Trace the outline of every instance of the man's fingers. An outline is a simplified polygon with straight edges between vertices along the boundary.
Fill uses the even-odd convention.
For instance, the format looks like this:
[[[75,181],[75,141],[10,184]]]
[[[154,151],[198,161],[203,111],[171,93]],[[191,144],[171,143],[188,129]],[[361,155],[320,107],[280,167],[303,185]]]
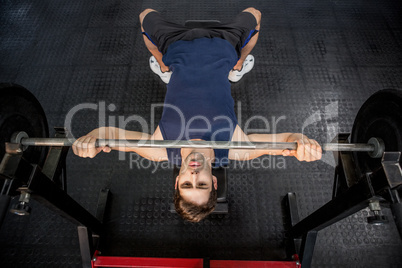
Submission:
[[[308,162],[315,161],[321,159],[322,155],[322,149],[318,142],[312,139],[308,139],[307,137],[303,137],[302,139],[295,140],[297,144],[297,150],[285,150],[281,153],[285,156],[289,156],[290,155],[294,156],[300,161],[304,161]]]
[[[83,141],[82,143],[82,147],[85,149],[89,149],[94,147],[94,144],[91,144],[91,141],[93,138],[89,136],[86,136]]]
[[[314,161],[317,160],[317,146],[314,140],[310,140],[310,145],[311,151],[310,156],[311,154],[310,158],[310,161]]]
[[[322,157],[322,149],[320,145],[317,141],[313,140],[316,146],[316,154],[317,160],[321,159]]]
[[[84,136],[82,140],[80,146],[81,144],[81,147],[82,157],[87,158],[89,154],[88,149],[89,145],[88,147],[88,142],[90,141],[91,137],[87,136]]]
[[[78,151],[77,146],[78,140],[77,140],[73,143],[72,147],[73,153],[77,155],[78,155]]]
[[[322,155],[322,149],[318,142],[312,139],[307,140],[309,141],[304,141],[305,144],[309,143],[307,144],[309,145],[305,146],[305,158],[304,160],[308,162],[313,161],[315,161],[321,159]]]
[[[88,157],[92,158],[98,154],[98,153],[102,150],[95,147],[96,138],[95,137],[87,136],[83,136],[76,140],[72,146],[74,154],[84,158]]]
[[[76,155],[81,156],[79,157],[83,157],[83,155],[82,142],[85,137],[80,137],[82,138],[77,139],[75,143],[74,142],[76,150]]]
[[[103,152],[107,153],[111,152],[111,148],[107,146],[106,146],[102,149],[103,151]]]
[[[318,149],[317,145],[314,141],[313,139],[312,141],[312,160],[314,161],[318,159],[319,159],[318,156]]]
[[[308,139],[308,144],[306,148],[307,161],[306,159],[306,161],[310,162],[315,160],[314,153],[315,148],[315,144],[312,140]]]
[[[322,154],[322,150],[320,145],[319,145],[317,141],[311,139],[310,142],[309,155],[310,153],[310,161],[313,161],[321,159]]]
[[[305,148],[304,141],[300,139],[300,140],[297,141],[298,146],[297,147],[297,151],[296,158],[300,161],[305,161]]]
[[[95,142],[96,142],[96,138],[92,137],[91,136],[89,140],[87,140],[87,149],[88,157],[92,158],[96,156],[101,150],[101,149],[96,147]]]

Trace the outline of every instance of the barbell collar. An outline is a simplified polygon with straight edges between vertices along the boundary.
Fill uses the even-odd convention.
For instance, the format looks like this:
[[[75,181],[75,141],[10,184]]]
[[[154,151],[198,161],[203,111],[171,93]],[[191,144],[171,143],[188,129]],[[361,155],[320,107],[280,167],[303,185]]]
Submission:
[[[239,149],[272,150],[297,150],[297,142],[261,142],[215,141],[200,141],[182,140],[178,141],[164,140],[124,140],[100,139],[95,142],[95,147],[119,147],[142,148],[200,148],[223,149]],[[23,138],[20,143],[25,146],[72,146],[75,141],[74,139],[60,138]],[[321,146],[324,151],[343,151],[366,152],[373,152],[375,148],[374,144],[360,144],[338,143],[326,143]]]

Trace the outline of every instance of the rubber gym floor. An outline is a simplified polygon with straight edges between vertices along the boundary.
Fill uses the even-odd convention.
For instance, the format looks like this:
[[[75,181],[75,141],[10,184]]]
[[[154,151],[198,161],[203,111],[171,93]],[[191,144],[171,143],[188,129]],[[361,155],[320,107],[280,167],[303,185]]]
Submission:
[[[321,143],[328,142],[338,133],[350,133],[358,109],[370,95],[383,88],[402,88],[402,6],[400,1],[336,0],[183,1],[137,0],[56,0],[50,1],[0,0],[0,82],[11,82],[24,86],[36,96],[45,109],[52,137],[54,126],[64,126],[67,115],[79,104],[90,103],[107,108],[103,123],[108,124],[121,124],[130,116],[136,115],[145,119],[151,132],[161,116],[161,109],[152,110],[152,104],[163,103],[166,86],[149,68],[148,60],[150,55],[143,42],[138,16],[144,8],[153,8],[172,21],[183,24],[186,20],[203,19],[229,20],[244,9],[253,6],[262,12],[261,30],[258,42],[251,54],[255,56],[255,68],[231,87],[241,128],[265,129],[269,132],[303,132]],[[78,158],[70,152],[67,159],[68,194],[89,211],[95,214],[99,190],[107,186],[112,194],[110,207],[106,215],[106,235],[102,238],[100,248],[104,256],[175,257],[208,257],[212,259],[245,260],[282,260],[286,259],[284,247],[285,234],[280,200],[288,192],[296,192],[300,217],[304,218],[331,199],[334,171],[333,153],[325,153],[322,161],[302,163],[290,158],[266,156],[257,168],[250,162],[243,164],[232,162],[228,171],[228,191],[229,211],[228,215],[211,215],[201,223],[187,223],[168,211],[173,194],[172,167],[157,166],[132,154],[104,153],[93,159]],[[0,232],[0,267],[81,267],[81,260],[76,226],[32,200],[30,216],[22,217],[8,213]],[[402,244],[389,209],[383,208],[382,213],[390,219],[389,224],[376,227],[365,222],[370,210],[364,209],[319,232],[313,258],[313,267],[402,267]],[[75,136],[84,135],[99,125],[99,111],[87,109],[75,113],[70,129]],[[129,121],[126,129],[141,130],[138,123]]]

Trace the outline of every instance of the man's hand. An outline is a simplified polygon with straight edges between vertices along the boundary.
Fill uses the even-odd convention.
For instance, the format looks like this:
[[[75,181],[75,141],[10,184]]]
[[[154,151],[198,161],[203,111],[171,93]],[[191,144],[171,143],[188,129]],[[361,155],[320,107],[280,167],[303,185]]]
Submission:
[[[85,158],[87,157],[92,158],[102,151],[108,153],[112,150],[115,150],[125,152],[134,152],[147,159],[154,161],[167,161],[168,159],[165,148],[141,148],[143,147],[134,148],[129,146],[111,147],[107,146],[101,147],[95,147],[96,140],[99,139],[124,140],[122,141],[131,140],[163,140],[163,137],[158,126],[152,136],[146,133],[134,131],[128,131],[114,127],[100,127],[102,128],[95,129],[86,135],[81,137],[75,141],[72,147],[74,154]]]
[[[102,151],[108,153],[111,151],[111,148],[107,146],[103,147],[95,147],[95,143],[98,138],[101,138],[90,135],[89,136],[90,132],[88,135],[83,136],[76,140],[72,146],[73,152],[77,155],[84,158],[88,158],[86,157],[92,158]]]
[[[321,159],[322,155],[322,149],[318,142],[312,139],[310,139],[305,136],[300,134],[301,135],[292,135],[288,138],[287,142],[297,142],[297,150],[284,150],[282,153],[283,156],[294,156],[300,161],[304,161],[308,162],[315,161]]]

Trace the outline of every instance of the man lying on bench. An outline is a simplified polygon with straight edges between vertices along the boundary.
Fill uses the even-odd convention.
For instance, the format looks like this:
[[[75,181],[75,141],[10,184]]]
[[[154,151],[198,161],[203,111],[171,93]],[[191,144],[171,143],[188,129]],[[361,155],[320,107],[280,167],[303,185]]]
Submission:
[[[239,14],[232,22],[211,27],[190,29],[184,26],[169,22],[162,18],[158,12],[148,9],[139,14],[146,46],[153,55],[150,61],[151,68],[168,84],[162,116],[158,126],[152,135],[140,132],[130,131],[109,127],[97,129],[78,139],[72,147],[75,154],[84,157],[95,157],[100,151],[108,152],[112,149],[135,152],[151,161],[168,161],[181,166],[175,185],[176,193],[174,199],[176,210],[183,218],[192,222],[200,221],[213,211],[216,203],[217,180],[211,173],[212,165],[219,166],[227,165],[229,159],[245,161],[267,154],[275,155],[294,156],[301,161],[314,161],[321,158],[321,147],[316,141],[308,138],[304,135],[296,133],[266,134],[245,134],[239,126],[234,110],[234,101],[231,95],[230,81],[236,82],[247,72],[251,70],[253,63],[253,57],[247,57],[257,41],[261,17],[261,13],[253,8],[248,8]],[[241,149],[147,148],[95,148],[95,139],[174,140],[238,141],[267,142],[298,142],[297,150],[257,150]]]

